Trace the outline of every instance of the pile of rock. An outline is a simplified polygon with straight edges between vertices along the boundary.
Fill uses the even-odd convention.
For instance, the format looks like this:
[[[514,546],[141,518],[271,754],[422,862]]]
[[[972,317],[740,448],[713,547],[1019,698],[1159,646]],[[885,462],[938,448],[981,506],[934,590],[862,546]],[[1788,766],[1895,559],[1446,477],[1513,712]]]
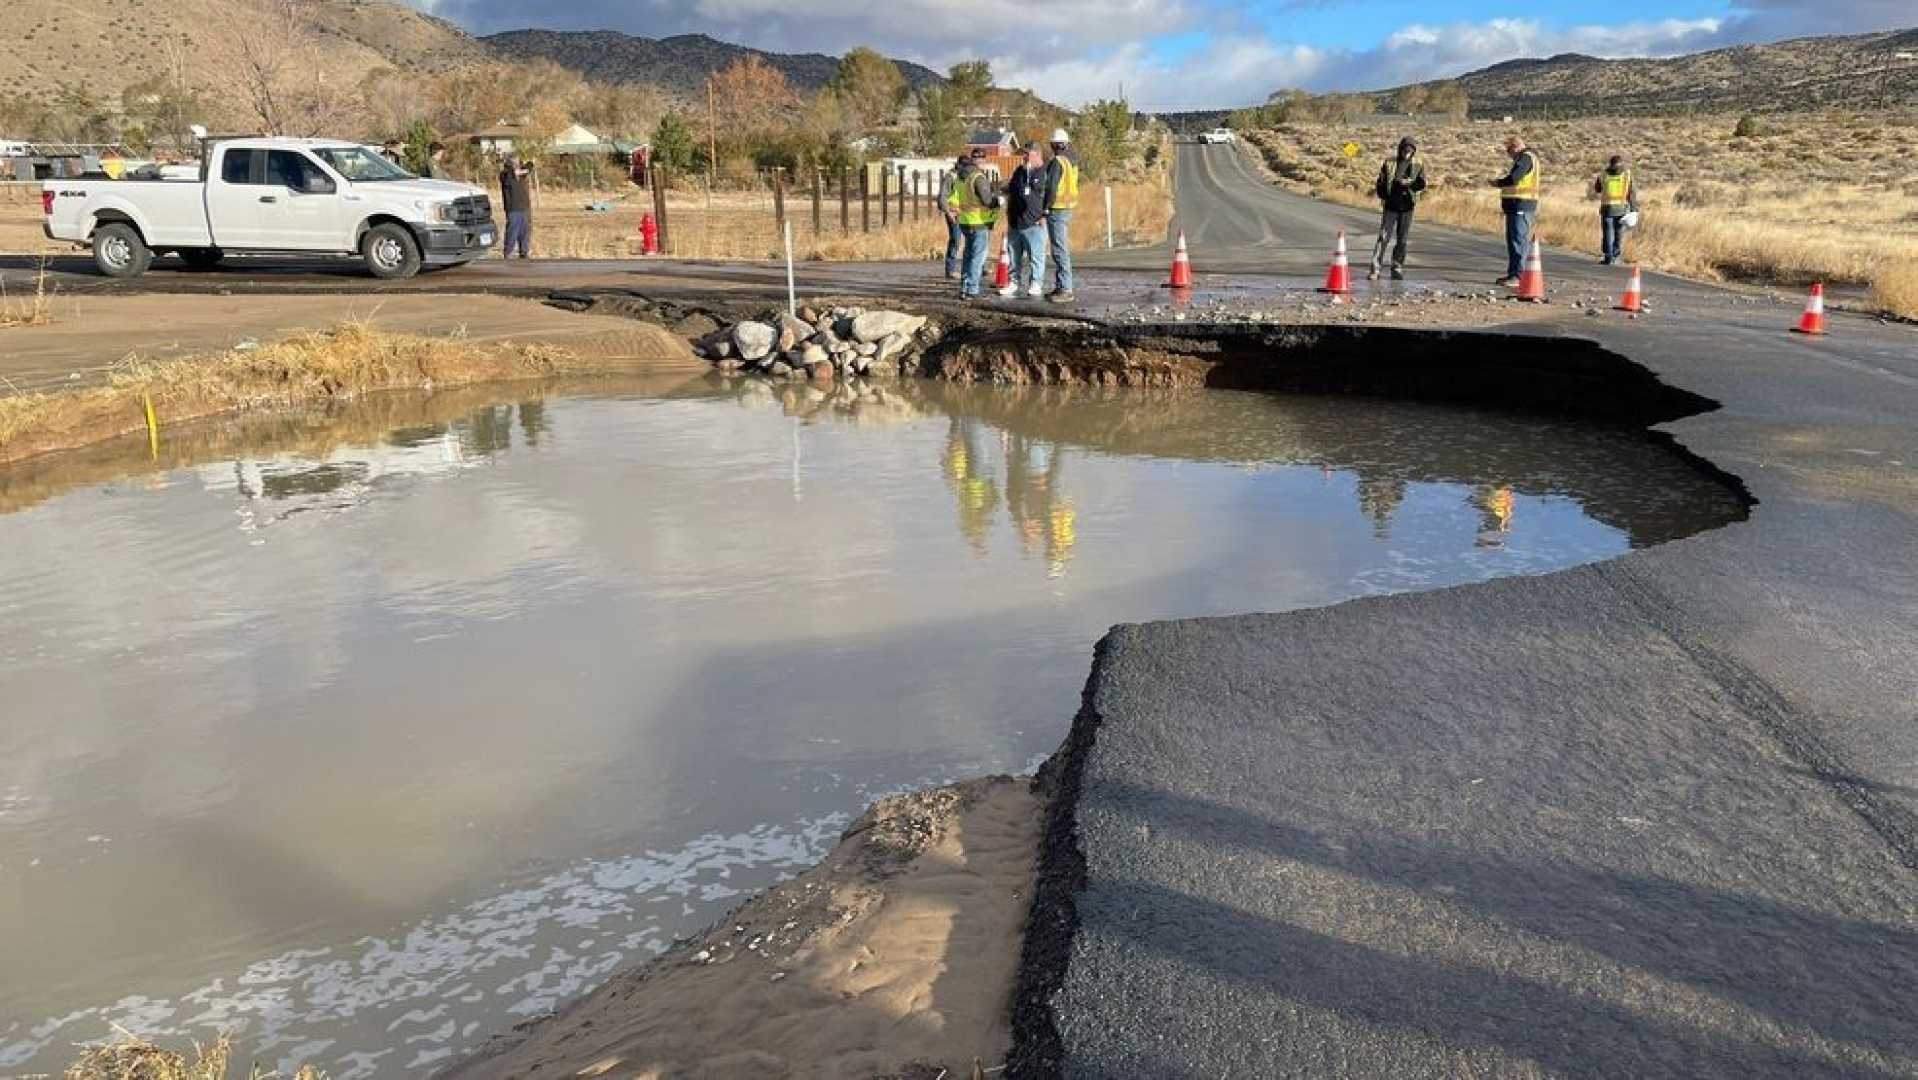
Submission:
[[[851,376],[890,377],[912,372],[924,350],[938,340],[941,331],[925,317],[896,311],[838,307],[822,311],[802,307],[796,316],[783,313],[723,326],[694,342],[694,353],[709,360],[722,372],[756,372],[778,378],[809,378],[822,381]]]

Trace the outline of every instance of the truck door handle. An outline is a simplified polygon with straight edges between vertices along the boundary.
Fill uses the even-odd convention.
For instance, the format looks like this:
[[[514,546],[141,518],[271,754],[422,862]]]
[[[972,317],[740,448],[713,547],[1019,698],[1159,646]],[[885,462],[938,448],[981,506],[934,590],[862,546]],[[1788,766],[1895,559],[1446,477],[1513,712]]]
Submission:
[[[276,196],[267,195],[265,196],[260,196],[258,201],[261,203],[267,203],[269,204],[278,202]]]

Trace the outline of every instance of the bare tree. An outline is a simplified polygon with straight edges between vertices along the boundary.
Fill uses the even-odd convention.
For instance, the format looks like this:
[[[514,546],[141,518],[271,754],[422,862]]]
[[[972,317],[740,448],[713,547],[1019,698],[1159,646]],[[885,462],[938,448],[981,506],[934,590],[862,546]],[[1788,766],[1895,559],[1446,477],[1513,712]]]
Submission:
[[[261,0],[258,19],[228,27],[222,39],[215,42],[213,71],[229,95],[243,103],[265,133],[310,136],[357,120],[362,107],[355,88],[329,71],[316,37],[297,0]]]

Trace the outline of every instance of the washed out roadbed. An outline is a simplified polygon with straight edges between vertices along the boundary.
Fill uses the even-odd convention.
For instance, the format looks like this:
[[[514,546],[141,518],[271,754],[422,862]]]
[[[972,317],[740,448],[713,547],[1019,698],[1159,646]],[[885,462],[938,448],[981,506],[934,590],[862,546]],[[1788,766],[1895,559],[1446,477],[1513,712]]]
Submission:
[[[882,799],[848,829],[833,852],[807,873],[756,896],[707,930],[648,962],[625,970],[562,1011],[498,1036],[475,1056],[443,1075],[461,1078],[736,1076],[818,1077],[822,1080],[927,1080],[972,1077],[976,1066],[996,1076],[1010,1045],[1010,1009],[1045,809],[1029,778],[998,776]]]

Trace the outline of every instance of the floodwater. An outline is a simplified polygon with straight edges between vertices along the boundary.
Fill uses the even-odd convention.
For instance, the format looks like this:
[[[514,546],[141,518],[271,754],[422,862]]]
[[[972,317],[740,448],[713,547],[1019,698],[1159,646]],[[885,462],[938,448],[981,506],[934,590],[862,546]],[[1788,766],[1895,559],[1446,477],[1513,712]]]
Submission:
[[[143,440],[0,473],[0,1010],[0,1072],[57,1071],[78,1044],[121,1028],[177,1042],[238,1028],[246,1055],[352,1077],[423,1072],[713,920],[743,896],[819,857],[865,801],[892,790],[986,772],[1028,770],[1063,737],[1099,634],[1116,622],[1287,608],[1571,566],[1739,518],[1734,496],[1643,435],[1454,410],[1249,393],[966,388],[917,383],[829,401],[806,387],[686,385],[531,388],[509,403],[482,394],[378,397],[346,411],[188,430],[168,438],[154,463]]]

